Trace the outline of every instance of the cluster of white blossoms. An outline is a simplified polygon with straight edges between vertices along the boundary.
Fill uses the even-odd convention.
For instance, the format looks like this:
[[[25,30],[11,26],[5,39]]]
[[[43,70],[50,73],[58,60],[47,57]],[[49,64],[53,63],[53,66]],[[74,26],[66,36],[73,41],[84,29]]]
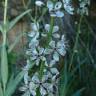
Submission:
[[[57,68],[59,62],[61,57],[64,57],[66,53],[66,42],[64,34],[61,34],[60,36],[59,30],[59,26],[52,24],[54,25],[48,24],[40,25],[41,23],[37,21],[33,21],[35,22],[31,23],[31,32],[28,33],[29,41],[28,45],[28,49],[26,50],[26,54],[28,58],[27,59],[27,63],[25,67],[24,68],[25,72],[24,79],[24,84],[21,88],[20,86],[20,90],[24,92],[23,96],[37,96],[38,94],[38,93],[42,95],[40,96],[56,96],[56,92],[58,92],[59,71]],[[55,18],[57,17],[61,18],[64,16],[64,12],[61,9],[64,7],[66,11],[70,14],[73,14],[74,9],[71,5],[70,0],[63,0],[63,2],[57,1],[59,2],[54,2],[51,0],[47,0],[46,4],[43,2],[39,0],[35,0],[37,1],[35,3],[37,7],[41,7],[43,6],[47,8],[51,18]],[[48,39],[48,42],[47,43],[44,39]],[[34,70],[35,71],[31,73],[30,70]],[[42,41],[43,40],[44,44],[44,46],[43,47]],[[51,40],[50,38],[48,38],[50,33]],[[44,27],[39,27],[42,26]],[[65,6],[62,6],[63,5]]]
[[[89,14],[88,9],[89,4],[90,6],[90,0],[79,0],[79,7],[81,8],[78,8],[77,13],[82,14],[88,15]]]
[[[54,96],[56,92],[54,91],[58,91],[57,88],[58,90],[57,83],[58,85],[58,81],[59,77],[58,79],[59,72],[57,68],[55,67],[57,66],[60,59],[60,56],[65,56],[66,52],[65,39],[64,35],[60,36],[58,32],[59,31],[59,27],[57,26],[53,26],[53,28],[51,36],[52,39],[50,41],[48,45],[48,47],[44,47],[44,48],[39,44],[43,42],[40,42],[42,38],[48,37],[48,35],[50,28],[50,24],[45,24],[45,30],[46,30],[45,32],[41,32],[40,34],[39,29],[39,23],[35,22],[37,23],[32,23],[31,26],[32,30],[28,35],[30,39],[29,46],[26,52],[26,53],[28,57],[26,66],[24,68],[25,72],[24,79],[24,84],[25,82],[24,86],[21,87],[20,90],[25,92],[26,96],[36,96],[37,92],[38,88],[39,89],[41,96],[46,96],[46,95],[50,96]],[[43,65],[43,71],[42,69],[43,74],[41,77],[40,74],[38,70],[31,76],[29,76],[30,65],[32,65],[31,62],[34,62],[34,66],[37,66],[38,68]],[[34,70],[33,68],[32,70]]]

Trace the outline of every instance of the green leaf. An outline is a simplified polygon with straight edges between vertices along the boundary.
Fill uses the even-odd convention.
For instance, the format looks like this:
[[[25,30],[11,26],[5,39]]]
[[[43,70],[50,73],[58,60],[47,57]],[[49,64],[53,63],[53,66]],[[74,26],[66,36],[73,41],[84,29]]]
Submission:
[[[8,60],[7,55],[7,51],[5,46],[2,46],[1,49],[1,76],[4,90],[5,90],[8,78],[8,61],[7,58]]]
[[[75,92],[72,96],[81,96],[82,91],[84,91],[86,89],[84,88],[81,89]]]
[[[23,77],[25,73],[26,72],[22,71],[15,77],[15,79],[12,77],[9,82],[4,96],[12,96],[12,95],[15,91],[17,87],[18,83],[19,84]]]
[[[26,11],[25,12],[18,16],[10,22],[8,28],[7,32],[11,30],[19,20],[31,11],[31,9],[30,9]]]
[[[3,91],[1,86],[1,82],[0,84],[0,96],[3,96]]]
[[[3,32],[2,26],[0,24],[0,31]]]
[[[16,45],[18,42],[19,44],[19,42],[21,38],[21,37],[25,35],[25,33],[24,33],[22,34],[21,34],[18,36],[16,38],[14,42],[14,43],[9,46],[8,53],[10,53]]]

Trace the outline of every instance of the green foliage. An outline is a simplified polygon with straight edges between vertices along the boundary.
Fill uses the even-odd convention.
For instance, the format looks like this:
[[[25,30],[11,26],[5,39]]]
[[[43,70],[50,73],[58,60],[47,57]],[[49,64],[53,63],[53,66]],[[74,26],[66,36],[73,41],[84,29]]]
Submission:
[[[3,39],[1,47],[1,59],[0,70],[1,68],[0,77],[1,77],[0,80],[1,84],[0,82],[0,96],[12,96],[12,95],[15,91],[17,86],[22,79],[23,75],[24,75],[24,71],[21,72],[17,74],[18,75],[14,78],[12,75],[10,79],[10,77],[8,69],[9,69],[9,63],[8,65],[9,61],[8,56],[8,52],[10,53],[14,47],[18,42],[22,36],[23,35],[18,36],[14,43],[10,46],[9,45],[9,49],[8,51],[6,47],[7,43],[7,32],[9,32],[16,24],[20,19],[30,12],[30,10],[28,10],[23,13],[10,22],[7,23],[7,18],[6,20],[7,14],[7,2],[9,1],[5,0],[4,16],[4,24],[0,25],[0,30],[2,34]],[[14,73],[13,71],[12,74]]]
[[[13,75],[12,75],[8,83],[7,89],[6,90],[4,96],[12,96],[12,95],[15,91],[17,87],[18,83],[19,84],[23,77],[25,73],[26,72],[23,71],[19,72],[15,78],[14,77]]]
[[[2,54],[1,59],[1,76],[4,90],[5,91],[8,78],[8,64],[7,55],[7,51],[5,46],[2,46],[1,51],[1,56]]]
[[[3,96],[3,92],[2,87],[0,82],[0,96]]]

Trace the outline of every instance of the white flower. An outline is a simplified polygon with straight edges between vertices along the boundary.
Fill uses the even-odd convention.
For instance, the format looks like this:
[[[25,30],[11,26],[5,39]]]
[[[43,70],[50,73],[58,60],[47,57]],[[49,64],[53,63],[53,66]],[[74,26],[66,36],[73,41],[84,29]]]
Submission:
[[[63,17],[64,15],[65,14],[61,11],[60,10],[62,6],[62,3],[60,2],[56,2],[55,7],[54,4],[52,1],[48,0],[47,2],[47,6],[49,10],[50,15],[54,17]]]
[[[46,75],[43,75],[42,79],[39,79],[39,74],[37,72],[33,75],[32,80],[32,81],[35,85],[37,89],[38,87],[40,90],[41,95],[44,96],[47,94],[47,88],[48,90],[49,83],[46,83],[47,78]]]
[[[34,61],[37,66],[39,65],[40,61],[40,60],[45,61],[46,61],[46,59],[44,55],[44,48],[38,47],[37,48],[37,49],[32,50],[32,54],[30,58],[33,62]]]
[[[36,91],[35,90],[36,90],[36,88],[34,84],[32,84],[29,80],[30,77],[28,76],[28,72],[25,73],[25,75],[24,75],[24,82],[25,84],[23,86],[19,88],[19,90],[24,92],[24,94],[26,94],[26,96],[29,96],[32,95],[32,96],[36,96]],[[34,86],[33,88],[32,86]],[[25,96],[25,95],[24,96]]]
[[[29,43],[29,48],[32,50],[33,49],[39,45],[39,40],[36,39],[32,39]]]
[[[83,7],[85,8],[80,8],[82,9],[78,8],[77,13],[79,14],[83,14],[88,15],[89,14],[88,9],[87,7]]]
[[[59,27],[57,26],[53,26],[52,36],[55,38],[60,38],[60,36],[57,32],[59,31]],[[50,30],[50,25],[49,24],[45,24],[45,28],[46,32],[42,33],[42,36],[45,37],[46,37]]]
[[[30,77],[28,75],[28,71],[26,71],[26,73],[24,75],[24,83],[27,85]]]
[[[63,41],[63,36],[62,39],[56,43],[56,42],[52,40],[49,44],[49,47],[51,48],[47,48],[45,51],[45,54],[50,54],[53,53],[53,59],[57,61],[59,61],[59,55],[64,56],[65,56],[66,52],[65,41]],[[50,53],[48,53],[48,52],[49,52]]]
[[[45,4],[41,1],[38,0],[34,3],[38,6],[40,7]]]
[[[80,0],[79,0],[79,4],[80,8],[77,9],[77,13],[82,14],[88,15],[88,7],[86,7],[90,5],[90,0],[82,0],[84,1]]]
[[[28,71],[30,68],[30,61],[28,60],[25,62],[27,63],[25,67],[24,65],[24,71]]]
[[[31,23],[31,30],[32,30],[28,35],[29,37],[37,39],[39,36],[39,23],[37,22],[35,23]]]
[[[24,92],[24,94],[22,95],[26,96],[32,96],[30,95],[35,96],[36,96],[36,89],[35,84],[32,84],[32,82],[28,82],[30,83],[19,88],[19,90]],[[25,94],[26,94],[27,95],[25,95]]]
[[[45,62],[46,69],[45,67],[44,71],[47,75],[49,78],[53,78],[53,77],[58,75],[59,73],[58,69],[54,67],[56,67],[55,64],[56,66],[56,61],[54,60],[49,61],[51,62]]]
[[[33,31],[38,31],[39,29],[39,23],[37,22],[33,23],[31,23],[30,26]]]
[[[29,39],[31,39],[29,43],[29,48],[33,49],[37,46],[39,45],[39,40],[38,39],[40,34],[39,33],[39,24],[37,23],[31,23],[31,30],[33,31],[29,32],[28,36],[31,38]]]
[[[63,0],[64,5],[64,9],[70,14],[72,15],[74,12],[73,13],[74,9],[72,6],[70,2],[70,0]]]
[[[51,85],[47,88],[49,88],[48,91],[48,93],[54,94],[58,93],[58,84],[59,78],[58,80],[57,76],[54,76],[51,80]],[[54,96],[53,94],[52,96]]]

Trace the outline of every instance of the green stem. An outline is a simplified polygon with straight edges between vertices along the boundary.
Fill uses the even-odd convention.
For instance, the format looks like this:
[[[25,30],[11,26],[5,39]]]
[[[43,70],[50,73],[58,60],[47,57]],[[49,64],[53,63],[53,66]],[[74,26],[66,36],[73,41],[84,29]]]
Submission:
[[[46,45],[46,47],[48,47],[50,40],[51,42],[52,36],[53,29],[54,23],[54,17],[51,17],[51,21],[50,26],[51,26],[48,34],[48,41]]]
[[[6,25],[7,17],[7,10],[8,4],[8,0],[5,0],[4,9],[4,25]]]
[[[83,14],[80,18],[80,22],[79,23],[77,32],[75,40],[75,45],[74,43],[73,51],[70,62],[69,67],[69,71],[71,69],[74,57],[75,53],[78,43],[79,36],[80,32],[81,22],[82,22]]]
[[[8,78],[8,63],[7,56],[6,43],[6,39],[7,33],[6,35],[7,31],[6,27],[7,21],[7,12],[8,4],[8,0],[5,0],[4,5],[4,18],[3,23],[4,25],[2,34],[3,36],[3,41],[2,48],[1,61],[1,69],[2,67],[1,72],[2,76],[3,88],[4,94],[5,92]],[[6,71],[6,74],[3,72]]]
[[[49,45],[50,40],[51,42],[53,29],[54,23],[54,17],[51,17],[51,21],[50,26],[51,26],[48,34],[48,41],[46,45],[47,48]],[[40,67],[40,69],[39,74],[41,80],[43,75],[43,70],[45,66],[44,65],[45,62],[42,61]],[[40,96],[40,91],[37,90],[37,96]]]

